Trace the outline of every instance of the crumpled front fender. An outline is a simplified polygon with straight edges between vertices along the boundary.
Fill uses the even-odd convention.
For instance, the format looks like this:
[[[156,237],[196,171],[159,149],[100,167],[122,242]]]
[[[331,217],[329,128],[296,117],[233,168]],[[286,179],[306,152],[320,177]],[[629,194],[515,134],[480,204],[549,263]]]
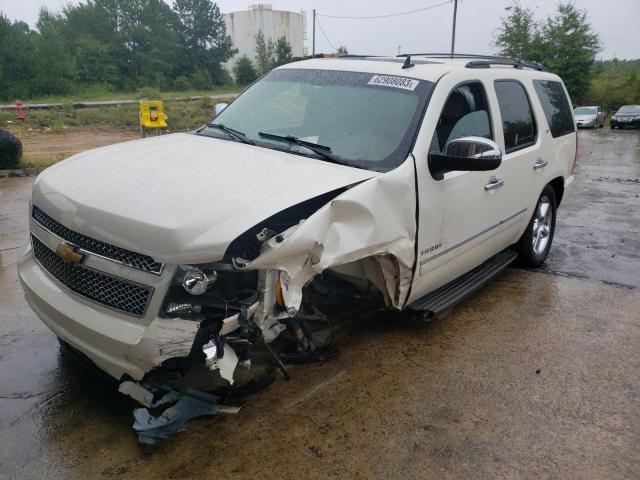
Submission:
[[[300,224],[270,239],[267,246],[259,256],[245,265],[245,269],[275,269],[283,271],[289,276],[280,276],[285,304],[290,311],[296,311],[300,308],[303,287],[316,275],[329,268],[363,260],[374,262],[375,268],[365,268],[368,279],[382,291],[388,306],[401,309],[405,304],[410,288],[415,257],[416,212],[415,168],[412,156],[399,167],[388,173],[366,180],[333,199]]]

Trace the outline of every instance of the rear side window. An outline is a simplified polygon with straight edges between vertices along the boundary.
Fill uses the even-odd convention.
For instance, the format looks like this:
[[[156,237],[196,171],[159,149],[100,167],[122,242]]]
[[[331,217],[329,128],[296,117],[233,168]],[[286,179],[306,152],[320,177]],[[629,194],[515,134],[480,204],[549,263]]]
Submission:
[[[554,138],[575,132],[574,120],[569,102],[561,83],[556,81],[552,81],[534,80],[534,87],[539,98],[549,125],[551,133]]]
[[[516,81],[506,80],[499,80],[495,82],[495,88],[501,114],[502,120],[505,144],[505,148],[507,153],[520,149],[535,143],[537,135],[537,131],[535,121],[527,94],[522,84]]]

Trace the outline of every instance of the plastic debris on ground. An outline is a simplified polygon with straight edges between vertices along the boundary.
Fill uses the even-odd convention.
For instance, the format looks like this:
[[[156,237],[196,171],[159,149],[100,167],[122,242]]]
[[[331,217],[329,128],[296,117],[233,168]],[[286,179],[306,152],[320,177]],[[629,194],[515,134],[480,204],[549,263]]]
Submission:
[[[187,422],[194,417],[215,415],[219,413],[236,414],[241,408],[219,405],[219,397],[189,388],[178,394],[178,401],[158,416],[153,416],[147,408],[138,408],[134,410],[134,422],[133,427],[136,431],[140,444],[153,445],[175,433],[185,430]]]

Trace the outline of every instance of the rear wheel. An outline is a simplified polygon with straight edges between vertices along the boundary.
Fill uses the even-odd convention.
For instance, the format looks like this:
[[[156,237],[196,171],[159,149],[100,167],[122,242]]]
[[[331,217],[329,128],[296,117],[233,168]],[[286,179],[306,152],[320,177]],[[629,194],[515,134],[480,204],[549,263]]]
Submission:
[[[522,266],[531,267],[538,267],[543,264],[548,255],[552,243],[555,230],[556,208],[556,199],[554,191],[552,187],[547,184],[544,188],[539,198],[531,219],[524,233],[516,245],[516,249],[518,253],[518,261]]]

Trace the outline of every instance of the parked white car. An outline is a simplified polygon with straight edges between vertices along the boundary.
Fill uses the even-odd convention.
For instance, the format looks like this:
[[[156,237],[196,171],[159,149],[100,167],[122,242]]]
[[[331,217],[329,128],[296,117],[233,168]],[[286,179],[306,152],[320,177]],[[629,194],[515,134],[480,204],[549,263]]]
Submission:
[[[491,57],[446,58],[413,54],[400,58],[361,58],[313,59],[281,66],[257,81],[207,125],[193,132],[142,139],[83,152],[49,168],[36,179],[32,197],[29,243],[19,263],[19,275],[28,302],[45,324],[65,343],[80,351],[114,378],[140,380],[155,369],[185,369],[204,364],[220,372],[220,384],[237,381],[242,366],[248,368],[255,351],[269,347],[278,355],[288,342],[300,356],[320,349],[310,324],[324,322],[323,314],[365,304],[407,311],[427,318],[451,307],[516,258],[524,265],[539,266],[547,257],[554,235],[557,209],[571,180],[576,156],[576,131],[568,95],[560,78],[533,64]]]
[[[574,115],[577,127],[590,128],[603,128],[604,126],[605,114],[599,106],[584,106],[575,108]]]

